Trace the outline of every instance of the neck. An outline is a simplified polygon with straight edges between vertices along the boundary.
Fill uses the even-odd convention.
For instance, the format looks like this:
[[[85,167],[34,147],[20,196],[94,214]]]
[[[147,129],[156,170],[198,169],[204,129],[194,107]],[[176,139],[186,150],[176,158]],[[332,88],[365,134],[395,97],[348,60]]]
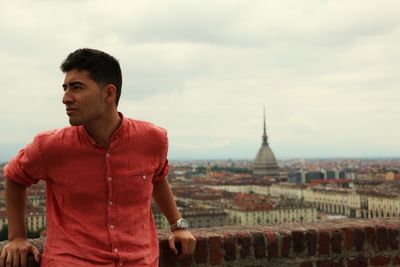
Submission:
[[[121,123],[121,119],[117,111],[110,113],[110,115],[91,122],[89,124],[85,125],[85,127],[89,134],[97,143],[105,148],[107,148],[109,145],[110,138],[114,131],[118,128]]]

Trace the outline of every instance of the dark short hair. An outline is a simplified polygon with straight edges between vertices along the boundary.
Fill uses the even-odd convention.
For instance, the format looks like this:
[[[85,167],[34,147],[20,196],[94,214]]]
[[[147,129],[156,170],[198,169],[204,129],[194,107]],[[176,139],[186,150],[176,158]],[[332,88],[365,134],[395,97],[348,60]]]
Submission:
[[[122,75],[120,66],[118,60],[112,56],[102,51],[94,49],[86,48],[81,48],[69,54],[65,60],[62,63],[60,67],[61,71],[65,73],[74,69],[88,71],[91,77],[97,84],[102,85],[113,84],[116,88],[116,105],[118,106],[119,99],[121,94],[122,80]]]

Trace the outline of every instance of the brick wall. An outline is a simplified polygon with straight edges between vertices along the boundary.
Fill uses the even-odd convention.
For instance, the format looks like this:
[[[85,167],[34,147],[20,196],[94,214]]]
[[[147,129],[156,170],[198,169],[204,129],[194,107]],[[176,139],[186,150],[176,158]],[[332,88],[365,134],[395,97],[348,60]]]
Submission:
[[[283,224],[275,227],[257,226],[241,226],[200,229],[192,230],[197,239],[197,246],[195,254],[192,258],[178,262],[169,249],[167,240],[168,232],[164,231],[159,232],[160,248],[160,266],[166,267],[207,266],[249,266],[256,267],[260,266],[277,267],[291,266],[302,267],[351,267],[374,266],[400,266],[400,259],[399,246],[400,236],[399,231],[400,219],[346,220],[318,223],[292,224]],[[36,244],[42,247],[44,240],[37,239]]]
[[[399,242],[400,238],[399,231],[400,219],[362,220],[346,220],[318,223],[296,224],[283,224],[276,227],[256,226],[218,228],[197,230],[193,231],[197,239],[197,248],[194,257],[182,262],[177,262],[169,250],[166,238],[167,233],[160,233],[160,266],[170,267],[175,266],[261,266],[276,267],[280,266],[317,267],[351,267],[374,266],[400,266]]]

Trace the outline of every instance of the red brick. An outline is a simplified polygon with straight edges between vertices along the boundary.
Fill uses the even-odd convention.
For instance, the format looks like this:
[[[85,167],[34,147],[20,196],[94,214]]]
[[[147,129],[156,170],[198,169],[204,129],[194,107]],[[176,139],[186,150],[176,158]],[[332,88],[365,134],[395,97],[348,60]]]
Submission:
[[[319,260],[317,263],[317,267],[331,267],[335,266],[332,264],[334,264],[332,260]]]
[[[295,230],[292,232],[293,244],[294,252],[297,253],[302,253],[304,250],[305,240],[305,236],[303,231]]]
[[[398,237],[399,233],[398,226],[396,225],[389,225],[388,229],[389,231],[389,243],[390,247],[394,250],[397,250],[398,248]]]
[[[318,234],[317,236],[317,231],[313,229],[311,229],[306,232],[307,249],[308,249],[307,255],[310,256],[312,256],[316,254],[317,250],[317,240]]]
[[[343,239],[342,234],[340,230],[334,230],[332,233],[332,240],[331,238],[332,244],[332,252],[335,253],[342,253],[342,241]]]
[[[244,233],[239,233],[237,236],[238,243],[240,248],[240,258],[242,259],[251,256],[251,237],[249,233],[246,233],[242,232]]]
[[[162,252],[163,262],[164,262],[164,266],[169,267],[173,267],[177,265],[177,258],[174,254],[172,250],[170,249],[168,240],[162,240],[159,245]]]
[[[209,240],[208,245],[209,243],[210,261],[211,265],[218,265],[222,263],[223,257],[224,256],[221,248],[222,242],[222,238],[219,236],[212,236],[214,237],[209,237]]]
[[[335,261],[333,265],[333,267],[345,267],[343,261],[341,260],[337,261]]]
[[[192,266],[193,258],[193,257],[188,257],[184,258],[182,261],[181,259],[180,266],[183,267],[190,267]]]
[[[400,266],[400,256],[395,256],[392,258],[392,262],[394,266]]]
[[[347,267],[366,267],[368,266],[367,259],[363,257],[355,257],[357,258],[352,258],[347,260]]]
[[[349,227],[344,227],[341,229],[344,235],[344,251],[347,252],[352,249],[353,239],[353,229]]]
[[[301,263],[299,267],[313,267],[313,263],[310,261],[306,262]]]
[[[344,265],[342,261],[341,260],[337,261],[331,260],[319,260],[317,263],[317,267],[344,267]]]
[[[254,242],[254,246],[255,258],[262,258],[266,257],[266,252],[265,239],[263,233],[259,232],[254,232],[252,234]]]
[[[288,232],[282,231],[280,232],[281,238],[281,258],[288,257],[289,257],[290,251],[291,240],[291,236]]]
[[[342,260],[337,260],[339,261],[335,261],[333,266],[336,267],[345,267],[345,266]]]
[[[272,231],[270,231],[265,233],[265,236],[267,240],[267,246],[268,256],[270,259],[274,257],[278,257],[279,255],[279,246],[277,238],[276,233]]]
[[[330,234],[329,230],[325,229],[320,229],[319,232],[319,246],[318,251],[319,255],[329,254],[330,250]]]
[[[390,261],[390,258],[386,256],[374,256],[376,257],[371,257],[371,265],[374,266],[385,266],[389,265]]]
[[[363,228],[359,227],[354,227],[353,232],[354,241],[354,245],[357,251],[362,251],[363,249],[364,244],[365,240],[365,234]]]
[[[198,264],[208,263],[208,239],[196,236],[196,247],[194,255],[195,262]]]
[[[388,232],[386,227],[384,226],[378,226],[377,229],[377,245],[378,249],[382,251],[383,250],[387,249],[389,241],[388,238]]]
[[[236,240],[234,235],[225,235],[223,241],[223,245],[225,252],[225,253],[224,257],[225,261],[232,261],[236,260]]]
[[[368,242],[369,247],[373,250],[375,250],[376,235],[376,231],[374,227],[370,226],[365,226],[364,229],[366,234],[366,238]]]

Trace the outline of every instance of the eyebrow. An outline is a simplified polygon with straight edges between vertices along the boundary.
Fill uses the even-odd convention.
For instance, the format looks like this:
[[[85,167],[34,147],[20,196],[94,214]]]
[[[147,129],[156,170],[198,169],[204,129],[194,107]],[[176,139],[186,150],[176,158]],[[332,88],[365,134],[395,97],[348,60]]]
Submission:
[[[71,86],[79,85],[83,86],[84,84],[83,83],[78,81],[73,81],[75,82],[70,82],[69,84],[65,84],[65,83],[61,86],[65,89],[68,85]]]

